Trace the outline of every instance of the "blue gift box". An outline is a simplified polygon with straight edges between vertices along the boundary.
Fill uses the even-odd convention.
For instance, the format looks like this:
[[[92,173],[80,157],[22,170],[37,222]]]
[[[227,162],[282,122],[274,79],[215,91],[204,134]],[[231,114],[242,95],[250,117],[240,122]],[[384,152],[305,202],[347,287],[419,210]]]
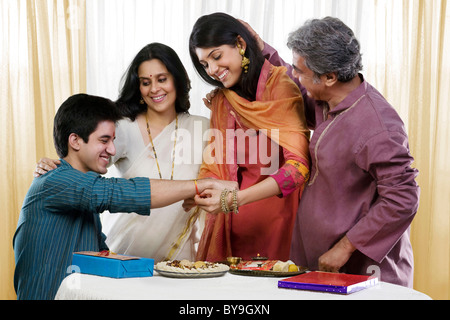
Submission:
[[[82,273],[115,278],[147,277],[153,276],[154,261],[153,259],[112,254],[105,255],[104,253],[94,252],[78,252],[73,254],[72,266],[72,270]]]

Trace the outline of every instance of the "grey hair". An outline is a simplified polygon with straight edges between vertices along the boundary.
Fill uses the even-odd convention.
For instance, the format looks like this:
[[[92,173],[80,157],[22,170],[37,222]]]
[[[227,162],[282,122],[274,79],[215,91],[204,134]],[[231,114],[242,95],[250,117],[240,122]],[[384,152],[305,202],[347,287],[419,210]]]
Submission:
[[[343,82],[347,82],[353,79],[362,69],[362,59],[360,51],[360,45],[352,30],[344,24],[341,20],[331,17],[327,17],[322,19],[315,19],[309,20],[301,27],[297,30],[289,34],[287,47],[295,52],[305,59],[305,65],[314,72],[317,77],[330,73],[336,73],[338,81]]]

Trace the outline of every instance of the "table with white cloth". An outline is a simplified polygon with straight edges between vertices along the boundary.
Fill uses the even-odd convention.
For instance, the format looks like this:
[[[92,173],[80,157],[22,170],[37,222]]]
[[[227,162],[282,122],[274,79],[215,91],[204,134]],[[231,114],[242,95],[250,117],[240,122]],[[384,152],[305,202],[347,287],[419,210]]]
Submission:
[[[223,276],[210,278],[173,278],[162,276],[155,272],[153,277],[116,279],[78,273],[74,273],[65,278],[58,291],[55,299],[60,300],[148,300],[331,300],[335,299],[348,300],[430,300],[429,296],[412,289],[384,282],[380,282],[374,286],[348,295],[332,293],[309,291],[292,289],[278,288],[278,281],[284,279],[276,277],[259,277],[238,275],[227,273]]]

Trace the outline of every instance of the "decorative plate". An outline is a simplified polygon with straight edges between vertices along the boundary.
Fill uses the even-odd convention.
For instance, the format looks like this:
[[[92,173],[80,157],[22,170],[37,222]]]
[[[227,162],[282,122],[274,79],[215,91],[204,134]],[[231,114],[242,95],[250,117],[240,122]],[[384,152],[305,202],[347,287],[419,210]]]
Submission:
[[[272,271],[256,270],[250,270],[240,269],[230,268],[229,272],[232,274],[248,276],[270,277],[288,277],[298,275],[306,272],[308,269],[304,267],[299,267],[299,271],[289,272]]]
[[[217,277],[222,276],[228,272],[228,270],[223,271],[211,272],[194,272],[196,273],[188,272],[178,272],[161,270],[155,269],[160,275],[173,278],[204,278]]]

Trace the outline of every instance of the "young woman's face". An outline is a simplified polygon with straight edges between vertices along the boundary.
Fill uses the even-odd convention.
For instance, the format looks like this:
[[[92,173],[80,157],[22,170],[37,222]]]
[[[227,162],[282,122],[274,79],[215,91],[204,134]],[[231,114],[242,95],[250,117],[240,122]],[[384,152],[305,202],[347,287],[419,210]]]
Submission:
[[[158,59],[153,59],[151,60],[145,61],[138,67],[138,75],[140,82],[140,89],[141,95],[150,110],[158,113],[175,112],[175,104],[177,95],[174,78],[163,63]]]
[[[240,49],[236,46],[226,45],[221,45],[223,46],[208,48],[197,48],[196,53],[200,63],[202,65],[209,76],[214,79],[221,82],[225,88],[229,88],[235,86],[239,81],[243,71],[241,65],[242,61],[242,57],[239,52]]]

